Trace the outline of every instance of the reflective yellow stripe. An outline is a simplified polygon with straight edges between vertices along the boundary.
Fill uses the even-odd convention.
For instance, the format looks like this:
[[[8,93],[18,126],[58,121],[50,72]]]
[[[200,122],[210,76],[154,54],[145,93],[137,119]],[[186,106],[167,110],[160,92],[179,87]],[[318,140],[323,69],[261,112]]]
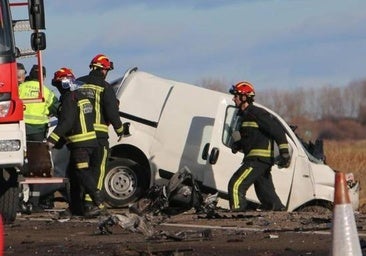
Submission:
[[[76,166],[78,169],[84,169],[89,167],[89,166],[88,162],[80,162],[82,163],[77,163]]]
[[[250,150],[250,152],[245,156],[253,156],[266,157],[270,157],[272,156],[272,152],[271,147],[272,143],[273,142],[269,141],[269,144],[267,149],[254,149]]]
[[[26,121],[26,123],[35,124],[44,124],[48,123],[49,119],[47,116],[41,115],[37,115],[24,113],[24,117]]]
[[[100,86],[92,84],[83,84],[83,88],[91,89],[94,90],[99,94],[103,92],[104,90],[104,88]]]
[[[86,194],[84,198],[84,201],[92,202],[92,200],[89,194]]]
[[[105,169],[107,158],[107,151],[105,147],[103,147],[103,157],[100,168],[100,175],[98,179],[97,189],[101,190],[103,186],[103,182],[105,174]]]
[[[279,149],[288,149],[289,148],[288,144],[280,144],[279,147]]]
[[[87,129],[85,117],[84,112],[84,105],[86,104],[90,104],[89,100],[85,99],[81,100],[79,100],[78,103],[79,109],[80,107],[79,117],[81,128],[81,133],[87,133],[88,129]]]
[[[89,132],[84,134],[79,134],[70,136],[67,138],[71,141],[69,142],[80,142],[88,140],[96,139],[96,135],[95,131],[91,131],[93,132]]]
[[[251,122],[244,122],[242,123],[242,127],[251,127],[258,128],[259,127],[257,123],[253,121]]]
[[[115,131],[118,133],[122,133],[123,131],[123,126],[120,127],[120,128]]]
[[[246,155],[249,156],[256,156],[267,157],[271,157],[271,151],[266,149],[253,149]]]
[[[52,132],[49,137],[56,141],[58,141],[60,138],[57,134]]]
[[[239,202],[239,187],[243,181],[244,180],[246,179],[249,174],[250,174],[253,169],[254,168],[250,167],[246,169],[242,174],[235,182],[233,188],[233,197],[234,209],[238,208],[240,207]]]
[[[104,124],[100,124],[99,122],[99,124],[95,123],[94,125],[94,129],[97,131],[106,132],[107,134],[108,130],[108,126]]]
[[[96,116],[95,123],[99,125],[101,122],[101,111],[100,106],[101,98],[101,94],[104,90],[104,88],[103,87],[91,84],[85,84],[84,83],[83,88],[90,89],[94,90],[96,92],[95,95],[95,102],[94,109],[95,107]],[[105,131],[103,130],[98,130],[101,131]],[[96,130],[98,129],[96,128],[95,128]],[[108,132],[108,129],[107,130]]]

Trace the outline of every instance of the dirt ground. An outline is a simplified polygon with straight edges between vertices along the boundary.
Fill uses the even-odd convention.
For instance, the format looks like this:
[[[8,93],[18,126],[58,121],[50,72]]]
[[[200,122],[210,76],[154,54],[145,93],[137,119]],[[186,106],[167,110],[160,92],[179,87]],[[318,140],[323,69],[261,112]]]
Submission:
[[[51,212],[33,213],[29,215],[18,216],[17,220],[12,225],[5,225],[5,255],[27,256],[32,255],[77,255],[81,256],[106,255],[110,256],[129,255],[165,255],[183,256],[190,255],[227,255],[282,256],[309,255],[313,256],[328,255],[332,244],[331,232],[332,214],[272,212],[259,212],[255,211],[235,214],[219,211],[215,218],[206,218],[206,215],[198,215],[192,211],[166,218],[150,217],[147,221],[136,223],[132,226],[107,225],[109,232],[101,232],[100,225],[107,217],[86,220],[76,216],[70,219],[58,218],[58,212]],[[366,256],[366,214],[355,213],[356,222],[360,239],[361,247]],[[126,210],[111,210],[112,216],[132,217]]]

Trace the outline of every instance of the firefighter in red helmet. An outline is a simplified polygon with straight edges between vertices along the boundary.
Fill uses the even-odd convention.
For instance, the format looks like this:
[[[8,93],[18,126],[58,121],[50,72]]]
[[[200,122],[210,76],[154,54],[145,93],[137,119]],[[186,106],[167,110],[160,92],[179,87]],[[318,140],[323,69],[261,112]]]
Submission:
[[[97,54],[91,61],[89,65],[90,71],[88,75],[76,79],[84,83],[83,88],[85,88],[93,90],[95,96],[94,107],[97,113],[94,124],[95,129],[99,146],[98,163],[99,168],[97,168],[94,174],[97,181],[97,189],[102,191],[103,182],[106,169],[106,162],[109,148],[108,135],[108,125],[111,124],[119,137],[125,134],[128,134],[128,127],[129,123],[122,124],[119,114],[119,103],[112,87],[105,80],[106,77],[109,71],[113,70],[113,64],[107,56],[103,54]],[[84,215],[87,217],[94,217],[94,205],[90,203],[91,199],[90,197],[86,196],[84,206]]]
[[[266,110],[253,104],[255,93],[253,85],[246,81],[241,81],[231,87],[230,92],[233,96],[233,100],[238,110],[238,127],[233,133],[232,153],[240,152],[244,153],[243,161],[238,170],[234,173],[229,182],[228,186],[229,200],[231,211],[243,211],[247,210],[246,192],[253,183],[258,198],[261,203],[261,208],[265,210],[273,210],[278,211],[285,210],[285,207],[276,193],[271,174],[271,168],[274,163],[274,141],[278,145],[280,153],[280,159],[277,163],[280,168],[287,168],[290,163],[289,147],[284,130],[278,120]]]
[[[72,70],[64,67],[56,71],[53,78],[52,83],[59,91],[61,95],[61,108],[57,125],[47,139],[50,148],[64,138],[66,139],[66,144],[70,152],[70,158],[68,170],[68,175],[70,178],[71,188],[70,209],[73,214],[79,214],[74,212],[75,204],[80,204],[82,200],[81,194],[89,194],[95,208],[93,213],[98,214],[107,212],[103,202],[103,198],[100,190],[97,189],[97,181],[94,174],[97,167],[98,145],[97,137],[94,125],[95,121],[96,111],[94,107],[94,99],[90,97],[90,90],[83,87],[82,82],[76,81]]]

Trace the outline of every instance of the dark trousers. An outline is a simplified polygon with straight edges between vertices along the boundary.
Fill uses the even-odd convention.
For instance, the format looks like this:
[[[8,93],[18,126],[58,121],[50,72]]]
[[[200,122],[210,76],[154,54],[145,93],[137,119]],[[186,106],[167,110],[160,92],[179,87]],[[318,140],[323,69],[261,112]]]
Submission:
[[[84,198],[85,194],[89,194],[93,195],[96,191],[97,183],[93,173],[96,171],[94,169],[97,165],[97,161],[98,147],[93,147],[91,148],[76,148],[70,149],[70,164],[68,170],[68,176],[70,180],[70,204],[71,212],[76,215],[82,215],[83,213],[82,202]]]
[[[106,171],[108,156],[109,147],[109,143],[107,138],[101,138],[103,139],[98,139],[98,148],[96,154],[96,158],[94,163],[95,165],[92,170],[94,179],[96,180],[96,189],[98,190],[102,190],[103,186],[104,179]],[[87,204],[92,202],[90,201],[92,201],[88,193],[85,197],[85,201]]]
[[[228,188],[230,208],[236,211],[245,211],[247,208],[247,204],[246,195],[247,191],[252,184],[254,184],[255,191],[259,200],[261,203],[263,208],[267,210],[280,210],[284,208],[284,207],[275,191],[274,185],[272,179],[271,172],[270,174],[271,165],[267,163],[256,160],[245,160],[244,162],[235,173],[234,173],[229,182]]]

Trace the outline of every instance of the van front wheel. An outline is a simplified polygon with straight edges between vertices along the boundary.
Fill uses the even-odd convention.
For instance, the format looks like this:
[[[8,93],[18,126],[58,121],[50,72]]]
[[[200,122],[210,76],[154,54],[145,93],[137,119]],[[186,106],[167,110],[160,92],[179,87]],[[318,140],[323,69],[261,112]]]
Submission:
[[[110,162],[107,167],[106,174],[104,180],[103,189],[105,198],[105,202],[112,207],[118,208],[126,206],[140,198],[147,189],[148,187],[147,182],[148,178],[144,177],[144,173],[143,169],[141,165],[131,160],[127,159],[118,159]]]

